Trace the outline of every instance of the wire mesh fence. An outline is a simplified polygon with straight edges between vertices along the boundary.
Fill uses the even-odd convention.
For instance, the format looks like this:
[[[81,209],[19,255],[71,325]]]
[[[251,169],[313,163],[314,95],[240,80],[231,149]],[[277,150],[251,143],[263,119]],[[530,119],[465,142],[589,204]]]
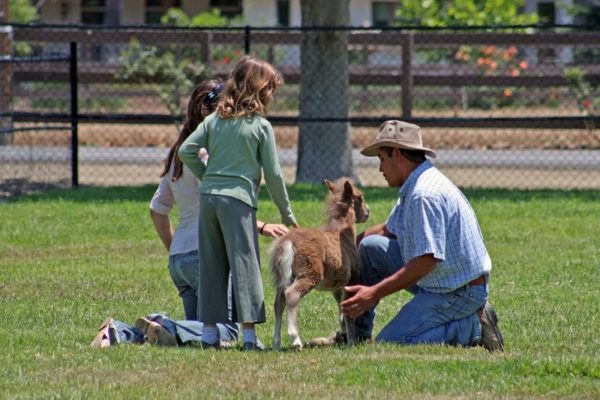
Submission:
[[[62,98],[53,93],[56,84],[42,82],[20,85],[14,85],[14,72],[26,69],[39,69],[66,70],[68,73],[71,58],[68,54],[39,57],[34,56],[4,57],[0,60],[0,78],[2,82],[0,89],[0,158],[0,201],[18,195],[47,189],[69,187],[72,183],[73,161],[72,130],[70,125],[41,121],[36,122],[32,121],[15,123],[11,111],[15,108],[38,108],[42,114],[50,108],[69,111],[70,97]]]
[[[360,156],[359,150],[377,135],[377,126],[386,119],[401,119],[416,123],[423,128],[425,145],[439,151],[435,163],[460,186],[523,188],[600,188],[600,132],[599,128],[600,32],[563,27],[545,31],[528,29],[468,30],[345,29],[271,28],[194,29],[124,27],[117,29],[64,26],[41,27],[13,26],[11,57],[51,58],[69,53],[69,42],[77,42],[77,108],[78,182],[87,185],[125,185],[157,182],[162,160],[170,144],[175,140],[191,87],[200,80],[214,77],[225,79],[238,59],[248,53],[272,62],[283,74],[286,84],[278,90],[269,112],[287,182],[354,174],[365,185],[384,185],[376,160]],[[10,93],[3,96],[2,116],[11,119],[8,128],[69,123],[70,74],[68,63],[48,62],[2,63],[3,92],[10,86]],[[14,131],[9,142],[12,147],[48,146],[71,133],[66,130],[47,130],[38,132]],[[11,169],[2,169],[2,181],[14,179]],[[327,47],[333,36],[338,47]],[[11,151],[3,144],[2,154]]]

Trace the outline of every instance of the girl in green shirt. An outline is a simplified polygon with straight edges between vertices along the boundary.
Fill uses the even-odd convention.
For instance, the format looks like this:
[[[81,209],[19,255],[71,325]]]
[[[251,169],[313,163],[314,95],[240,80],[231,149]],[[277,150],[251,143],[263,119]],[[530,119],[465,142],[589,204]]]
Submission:
[[[228,277],[231,272],[234,316],[234,321],[242,324],[244,350],[257,350],[255,324],[265,322],[264,296],[260,268],[256,214],[258,194],[262,174],[272,199],[278,207],[283,223],[290,226],[298,227],[292,211],[278,159],[273,130],[270,124],[264,117],[276,89],[283,81],[279,72],[267,62],[245,55],[236,66],[226,84],[216,112],[206,118],[180,147],[178,154],[183,163],[202,181],[200,185],[198,319],[204,323],[203,347],[219,347],[219,339],[216,323],[228,321],[227,292]],[[206,166],[198,156],[201,148],[206,149],[210,156]]]

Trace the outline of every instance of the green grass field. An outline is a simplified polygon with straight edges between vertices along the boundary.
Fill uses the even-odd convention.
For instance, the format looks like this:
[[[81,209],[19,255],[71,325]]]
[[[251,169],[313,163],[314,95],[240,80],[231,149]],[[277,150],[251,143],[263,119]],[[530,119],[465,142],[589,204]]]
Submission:
[[[497,310],[507,347],[503,354],[491,354],[480,348],[458,348],[442,346],[404,346],[374,344],[355,347],[257,353],[129,345],[100,350],[88,347],[100,323],[108,316],[131,323],[151,311],[162,311],[177,319],[183,317],[180,301],[166,269],[167,256],[152,227],[147,205],[155,187],[65,190],[30,196],[0,205],[0,398],[377,398],[426,398],[435,397],[498,398],[600,398],[600,191],[535,191],[471,190],[466,193],[476,211],[494,264],[491,282],[491,301]],[[300,335],[304,340],[336,331],[336,307],[329,294],[314,292],[299,304]],[[323,222],[325,187],[299,185],[289,188],[293,207],[302,226],[316,226]],[[369,188],[364,192],[373,214],[367,225],[384,221],[394,201],[396,189]],[[273,326],[273,292],[268,274],[266,251],[271,239],[260,238],[268,322],[258,327],[259,337],[270,346]],[[398,293],[383,300],[378,310],[376,333],[406,300],[408,294]],[[258,216],[265,221],[278,221],[277,211],[263,188]],[[284,346],[289,345],[284,330]]]

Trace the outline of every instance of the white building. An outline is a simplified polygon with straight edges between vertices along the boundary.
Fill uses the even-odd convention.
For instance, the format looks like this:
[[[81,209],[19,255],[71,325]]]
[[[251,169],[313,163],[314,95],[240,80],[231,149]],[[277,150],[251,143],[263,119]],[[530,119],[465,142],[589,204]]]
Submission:
[[[42,22],[53,24],[89,24],[122,25],[135,25],[157,23],[164,12],[171,7],[179,7],[190,17],[213,8],[221,9],[222,14],[230,17],[237,16],[242,16],[244,23],[251,26],[301,26],[300,0],[114,0],[46,0],[39,2]],[[387,26],[393,23],[399,1],[389,0],[378,1],[368,0],[350,0],[350,26]]]

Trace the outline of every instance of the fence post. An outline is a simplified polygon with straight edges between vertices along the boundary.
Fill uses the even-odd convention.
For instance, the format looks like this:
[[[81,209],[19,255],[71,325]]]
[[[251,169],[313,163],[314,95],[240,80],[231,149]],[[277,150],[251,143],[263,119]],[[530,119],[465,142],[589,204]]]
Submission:
[[[79,183],[78,170],[78,85],[77,50],[77,42],[70,42],[70,81],[71,103],[70,117],[71,121],[71,152],[72,179],[71,182],[73,187],[78,187]]]
[[[13,135],[10,130],[13,128],[12,113],[13,76],[11,63],[12,43],[12,26],[6,25],[0,27],[0,56],[4,62],[0,62],[0,129],[7,131],[0,133],[0,145],[12,143]]]
[[[411,118],[412,110],[412,96],[413,86],[412,63],[412,56],[414,40],[413,33],[409,31],[409,33],[402,34],[402,78],[401,89],[402,111],[402,117],[406,119]]]
[[[205,64],[206,66],[210,65],[212,57],[211,49],[212,47],[212,40],[213,34],[209,30],[205,32],[201,32],[199,37],[200,49],[201,47],[200,58],[201,62]]]
[[[244,34],[244,48],[245,54],[249,54],[250,52],[251,44],[250,39],[251,33],[250,26],[246,25],[245,27]]]

